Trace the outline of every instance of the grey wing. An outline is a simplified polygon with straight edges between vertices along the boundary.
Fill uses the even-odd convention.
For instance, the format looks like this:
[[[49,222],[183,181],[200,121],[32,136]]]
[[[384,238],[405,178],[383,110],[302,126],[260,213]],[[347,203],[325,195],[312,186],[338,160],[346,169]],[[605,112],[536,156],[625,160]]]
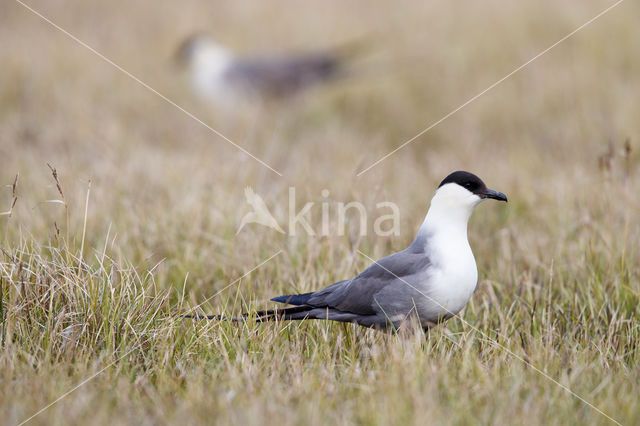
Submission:
[[[307,86],[334,76],[340,68],[338,59],[328,54],[318,54],[287,58],[262,58],[242,59],[233,64],[227,72],[227,78],[231,83],[245,88],[274,96],[289,95]]]
[[[425,270],[429,264],[429,258],[423,253],[416,253],[407,249],[384,258],[370,266],[354,279],[339,282],[312,294],[306,303],[311,306],[318,307],[326,307],[361,315],[376,315],[382,313],[384,306],[395,305],[389,301],[379,299],[383,294],[386,298],[390,295],[402,302],[409,301],[407,309],[411,309],[410,300],[414,295],[414,291],[407,283],[411,276],[416,275]]]

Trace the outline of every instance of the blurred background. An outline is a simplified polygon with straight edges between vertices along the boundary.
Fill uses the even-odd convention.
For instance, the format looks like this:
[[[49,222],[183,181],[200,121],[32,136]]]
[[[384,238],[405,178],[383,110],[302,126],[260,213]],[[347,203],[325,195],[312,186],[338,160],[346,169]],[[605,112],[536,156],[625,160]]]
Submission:
[[[24,357],[23,384],[5,408],[18,421],[93,371],[95,350],[111,342],[111,324],[131,324],[135,334],[168,324],[184,294],[186,308],[218,294],[201,308],[208,313],[240,310],[235,296],[261,307],[275,294],[310,291],[354,274],[368,263],[357,251],[378,258],[410,244],[441,178],[459,168],[479,174],[489,187],[508,194],[509,205],[481,205],[470,223],[470,239],[480,270],[481,283],[465,314],[474,325],[516,336],[551,298],[553,281],[553,321],[543,314],[540,328],[530,327],[539,362],[558,361],[552,376],[560,377],[584,355],[585,370],[571,376],[582,395],[597,393],[611,414],[625,408],[627,418],[638,416],[633,365],[636,342],[640,270],[638,202],[640,34],[638,1],[624,2],[365,173],[357,174],[613,4],[612,0],[570,1],[336,1],[108,1],[97,2],[28,0],[29,6],[282,174],[278,175],[16,2],[3,2],[0,12],[0,211],[12,211],[0,217],[0,242],[15,304],[9,306],[17,341],[28,341],[6,365]],[[211,103],[193,93],[184,69],[173,60],[181,42],[202,31],[240,55],[282,55],[359,47],[343,76],[288,99]],[[130,379],[145,376],[135,365],[117,383],[134,383],[117,404],[105,405],[102,422],[111,421],[112,409],[137,403],[128,397],[143,389],[156,419],[164,418],[154,392],[171,401],[187,380],[196,390],[205,424],[212,393],[223,413],[229,406],[217,383],[227,383],[238,396],[251,380],[262,380],[229,417],[263,419],[266,413],[282,413],[297,397],[311,414],[332,406],[286,392],[315,388],[315,384],[289,388],[276,371],[243,379],[257,368],[241,349],[228,342],[234,363],[228,370],[209,345],[223,340],[203,334],[196,341],[201,351],[167,342],[164,360],[183,350],[183,359],[157,375],[175,378],[174,387]],[[387,348],[397,362],[392,369],[419,368],[435,377],[428,392],[415,388],[417,416],[448,388],[453,395],[439,414],[465,416],[459,392],[475,401],[489,424],[497,413],[511,422],[524,412],[539,414],[539,405],[526,403],[541,393],[551,397],[545,408],[557,407],[555,384],[510,371],[484,373],[486,352],[479,350],[477,369],[484,380],[514,377],[518,384],[489,387],[487,396],[472,386],[452,386],[444,370],[432,369],[422,361],[449,363],[449,355],[422,357],[420,341],[413,350]],[[241,218],[250,210],[243,191],[249,185],[262,197],[278,222],[286,229],[290,187],[295,187],[298,210],[307,202],[361,202],[374,218],[377,203],[391,201],[400,208],[400,236],[381,237],[370,231],[362,238],[355,220],[345,236],[287,235],[253,224],[236,234]],[[83,303],[85,278],[51,248],[63,245],[93,268],[108,255],[129,274],[120,280],[131,294],[167,292],[160,318],[135,305],[100,322],[101,302]],[[349,345],[329,364],[322,349],[307,359],[307,348],[266,333],[259,350],[273,349],[274,360],[293,353],[313,368],[324,392],[337,406],[353,391],[344,385],[342,366],[354,365],[352,380],[361,384],[370,367],[366,353],[350,365]],[[39,295],[23,306],[12,256],[44,260],[33,276],[33,292],[50,279],[78,284],[61,288],[77,296],[62,299],[56,318],[70,325],[40,333],[37,323],[57,324],[47,312],[38,317]],[[87,367],[78,368],[72,381],[63,371],[43,396],[30,390],[34,359],[76,358],[82,350]],[[405,389],[404,374],[387,375],[384,356],[367,386],[375,390],[379,377],[394,380],[388,389]],[[62,416],[72,404],[80,421],[94,415],[82,392],[58,407]],[[588,304],[588,319],[556,331],[557,319]],[[282,249],[282,253],[238,286],[219,294],[230,282]],[[372,399],[360,404],[362,419],[393,412]],[[506,411],[491,390],[498,388],[524,399]],[[592,342],[613,342],[616,335],[630,348],[599,350]],[[503,314],[513,304],[520,313],[508,329]],[[321,323],[310,338],[333,342]],[[95,330],[68,340],[67,330],[86,330],[94,320]],[[117,382],[106,377],[94,395],[102,395]],[[573,415],[579,402],[566,398],[563,412]],[[317,230],[322,220],[316,209],[308,222]],[[270,388],[278,389],[285,401],[274,405]],[[38,394],[17,412],[16,400]],[[462,377],[470,351],[461,352]],[[612,381],[609,365],[622,365]],[[417,353],[415,363],[405,363],[407,353]],[[53,349],[42,354],[44,335]],[[519,351],[522,334],[509,342]],[[197,364],[204,375],[181,367]],[[582,420],[595,418],[585,405]],[[196,412],[185,402],[183,413]],[[18,374],[7,367],[6,378]],[[19,175],[14,195],[10,187]]]

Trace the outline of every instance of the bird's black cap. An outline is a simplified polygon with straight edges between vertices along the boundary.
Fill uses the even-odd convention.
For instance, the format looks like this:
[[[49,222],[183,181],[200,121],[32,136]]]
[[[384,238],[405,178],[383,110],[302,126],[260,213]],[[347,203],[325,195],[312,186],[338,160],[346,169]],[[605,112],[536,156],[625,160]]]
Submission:
[[[456,171],[447,176],[440,184],[438,188],[449,183],[454,183],[459,185],[482,198],[491,198],[503,201],[507,201],[507,198],[505,194],[489,189],[481,179],[474,174],[464,171]]]

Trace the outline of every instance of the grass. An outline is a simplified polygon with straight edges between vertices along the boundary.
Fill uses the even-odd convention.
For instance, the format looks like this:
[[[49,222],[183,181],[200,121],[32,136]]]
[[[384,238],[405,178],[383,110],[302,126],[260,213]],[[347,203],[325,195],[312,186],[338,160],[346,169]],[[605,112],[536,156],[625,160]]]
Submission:
[[[639,125],[636,83],[640,61],[633,53],[640,37],[637,5],[627,1],[359,178],[354,175],[608,6],[610,2],[428,3],[399,2],[363,8],[362,2],[325,2],[320,5],[243,3],[214,4],[194,0],[184,4],[119,2],[67,5],[34,2],[29,4],[284,174],[277,176],[14,3],[0,17],[0,184],[0,300],[0,416],[6,424],[19,424],[56,400],[28,424],[228,423],[333,424],[585,424],[638,423],[640,315]],[[479,287],[462,315],[427,334],[388,335],[350,325],[318,321],[267,324],[185,321],[178,316],[196,307],[196,313],[234,313],[267,307],[273,295],[314,290],[357,273],[370,263],[358,251],[376,259],[410,244],[438,180],[454,169],[469,169],[509,197],[509,205],[483,203],[471,219],[469,234],[479,268]],[[182,36],[202,27],[242,51],[326,47],[364,35],[371,40],[373,54],[354,65],[355,77],[315,90],[290,105],[246,106],[232,112],[200,103],[187,92],[167,61]],[[359,235],[355,219],[346,235],[309,236],[300,230],[294,238],[253,224],[235,234],[241,218],[249,209],[244,200],[244,186],[253,186],[282,225],[288,220],[288,187],[295,186],[298,206],[314,201],[310,225],[321,230],[322,189],[330,190],[329,203],[360,201],[374,218],[377,203],[390,200],[400,206],[401,235],[388,237]]]

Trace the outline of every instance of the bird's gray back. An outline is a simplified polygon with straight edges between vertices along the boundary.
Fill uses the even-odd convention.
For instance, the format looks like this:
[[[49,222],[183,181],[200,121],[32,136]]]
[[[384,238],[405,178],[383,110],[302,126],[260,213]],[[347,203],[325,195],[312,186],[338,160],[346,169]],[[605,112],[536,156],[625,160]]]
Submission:
[[[231,84],[262,93],[277,96],[289,95],[309,85],[329,78],[335,75],[339,69],[339,61],[333,56],[326,54],[318,54],[289,58],[252,58],[240,59],[231,65],[226,74],[226,78]]]
[[[359,315],[373,315],[380,316],[383,321],[386,317],[411,310],[415,299],[420,294],[414,289],[425,276],[430,261],[424,252],[412,250],[411,247],[405,250],[388,256],[373,264],[352,280],[346,280],[334,284],[313,294],[306,303],[312,306],[330,308]]]

